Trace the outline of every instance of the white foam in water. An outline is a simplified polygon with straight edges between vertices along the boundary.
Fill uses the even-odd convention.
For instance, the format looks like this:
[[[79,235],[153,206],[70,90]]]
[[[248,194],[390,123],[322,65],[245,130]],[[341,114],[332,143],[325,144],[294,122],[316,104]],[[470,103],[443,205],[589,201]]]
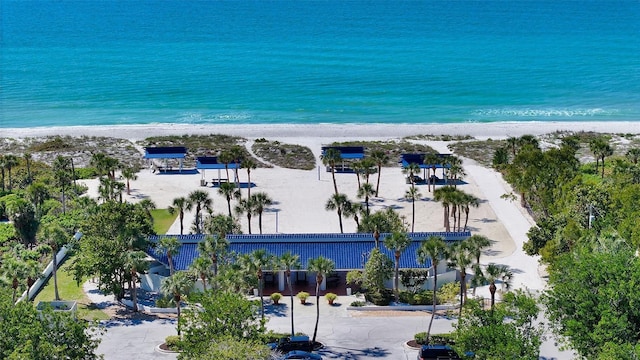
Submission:
[[[180,115],[176,122],[187,124],[219,123],[236,122],[247,120],[251,118],[250,114],[245,112],[233,113],[228,113],[208,114],[197,112],[188,112]]]
[[[584,109],[519,109],[506,108],[502,109],[481,109],[473,111],[473,115],[480,116],[493,116],[522,117],[552,117],[556,118],[561,117],[565,117],[569,118],[574,117],[585,117],[607,115],[612,115],[618,112],[617,110],[608,110],[600,108]]]

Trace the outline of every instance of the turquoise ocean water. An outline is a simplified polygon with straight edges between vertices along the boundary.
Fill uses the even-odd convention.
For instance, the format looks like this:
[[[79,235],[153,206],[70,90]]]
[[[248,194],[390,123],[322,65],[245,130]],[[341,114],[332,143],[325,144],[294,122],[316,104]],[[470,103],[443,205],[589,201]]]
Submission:
[[[430,123],[514,121],[589,121],[622,120],[640,121],[640,1],[333,1],[129,1],[1,0],[0,128],[15,127],[166,123],[196,124]]]

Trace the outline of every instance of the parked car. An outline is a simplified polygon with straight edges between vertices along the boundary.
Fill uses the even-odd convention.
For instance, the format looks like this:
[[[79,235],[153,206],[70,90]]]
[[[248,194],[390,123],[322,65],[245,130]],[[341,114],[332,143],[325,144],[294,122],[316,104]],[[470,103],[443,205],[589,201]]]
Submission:
[[[282,353],[288,353],[295,350],[307,352],[311,352],[313,349],[313,344],[310,340],[308,336],[294,336],[292,337],[288,337],[280,338],[277,342],[268,344],[272,349]]]
[[[295,351],[291,351],[279,358],[279,360],[291,360],[295,359],[302,360],[322,360],[322,357],[320,355],[312,353],[306,351],[294,350]]]
[[[450,346],[446,345],[423,345],[418,353],[417,360],[462,360],[459,356]]]

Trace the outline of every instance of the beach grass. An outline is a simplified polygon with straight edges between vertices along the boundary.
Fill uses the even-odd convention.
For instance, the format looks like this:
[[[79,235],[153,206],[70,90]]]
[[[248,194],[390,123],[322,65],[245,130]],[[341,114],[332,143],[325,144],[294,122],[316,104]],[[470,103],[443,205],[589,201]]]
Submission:
[[[99,309],[91,301],[84,292],[82,285],[86,279],[85,279],[78,285],[70,271],[72,259],[67,259],[61,268],[57,271],[58,291],[61,299],[66,300],[77,301],[78,309],[77,317],[87,320],[108,320],[110,317],[103,311]],[[51,277],[44,288],[38,294],[34,300],[34,305],[41,301],[54,301],[54,287],[52,277]]]
[[[284,168],[306,170],[311,170],[315,168],[316,164],[316,160],[311,149],[305,146],[294,144],[285,144],[278,141],[269,141],[263,138],[256,140],[252,146],[252,151],[266,161],[274,165]]]
[[[155,233],[159,235],[166,234],[169,229],[179,215],[179,213],[175,211],[172,215],[167,209],[154,209],[150,211],[153,218],[153,224]]]

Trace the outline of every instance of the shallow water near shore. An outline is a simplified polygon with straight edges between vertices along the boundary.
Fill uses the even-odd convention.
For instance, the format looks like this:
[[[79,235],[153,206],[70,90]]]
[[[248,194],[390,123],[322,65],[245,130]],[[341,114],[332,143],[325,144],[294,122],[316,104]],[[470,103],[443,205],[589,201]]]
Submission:
[[[348,1],[297,2],[289,1],[210,2],[142,1],[37,1],[3,0],[1,57],[0,128],[48,126],[156,124],[360,124],[483,123],[501,121],[640,121],[640,9],[640,1],[553,2],[549,1],[418,2]]]

